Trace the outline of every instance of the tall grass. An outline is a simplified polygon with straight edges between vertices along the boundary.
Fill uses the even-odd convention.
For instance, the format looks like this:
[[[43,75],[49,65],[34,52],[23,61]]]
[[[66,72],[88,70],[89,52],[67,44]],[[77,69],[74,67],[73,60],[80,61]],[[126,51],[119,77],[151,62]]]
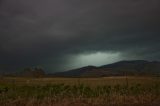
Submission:
[[[95,84],[94,86],[78,81],[79,82],[73,84],[61,83],[37,85],[30,84],[17,85],[16,83],[12,84],[4,84],[6,83],[0,84],[0,106],[23,106],[21,105],[26,106],[34,105],[32,106],[40,105],[44,106],[47,104],[51,106],[60,105],[68,105],[68,106],[72,105],[76,105],[76,102],[77,104],[90,106],[91,105],[98,106],[104,105],[102,106],[110,105],[140,105],[138,106],[145,105],[156,105],[160,104],[160,85],[159,81],[145,84],[141,83],[129,83],[129,81],[123,83],[111,84],[112,83],[106,84]]]

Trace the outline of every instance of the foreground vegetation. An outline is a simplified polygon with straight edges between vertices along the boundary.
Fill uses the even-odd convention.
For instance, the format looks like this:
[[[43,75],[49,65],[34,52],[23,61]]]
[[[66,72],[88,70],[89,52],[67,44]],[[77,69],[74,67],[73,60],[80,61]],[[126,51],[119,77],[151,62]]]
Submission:
[[[106,105],[113,106],[111,105],[120,106],[133,106],[137,105],[138,106],[158,106],[160,103],[160,81],[158,77],[109,77],[107,78],[41,78],[37,79],[31,78],[1,78],[0,83],[0,106],[62,106],[60,105],[67,106],[75,106],[73,105],[82,106],[108,106]]]

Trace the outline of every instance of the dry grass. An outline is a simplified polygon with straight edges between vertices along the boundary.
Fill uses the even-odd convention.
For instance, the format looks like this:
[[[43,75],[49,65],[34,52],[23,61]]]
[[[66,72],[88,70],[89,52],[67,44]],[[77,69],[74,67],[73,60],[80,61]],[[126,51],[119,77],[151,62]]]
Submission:
[[[76,106],[131,106],[158,106],[160,103],[160,81],[159,77],[116,77],[94,78],[38,78],[40,79],[32,78],[11,78],[7,77],[9,78],[1,78],[0,81],[0,106]]]
[[[159,103],[160,99],[156,99],[155,101],[151,101],[151,97],[153,97],[149,95],[136,97],[132,96],[123,97],[125,96],[118,96],[116,95],[108,98],[100,98],[102,97],[94,98],[65,98],[60,100],[58,99],[47,97],[42,100],[41,100],[34,98],[25,99],[21,98],[17,98],[16,100],[9,100],[9,101],[2,104],[0,105],[3,106],[159,106]]]

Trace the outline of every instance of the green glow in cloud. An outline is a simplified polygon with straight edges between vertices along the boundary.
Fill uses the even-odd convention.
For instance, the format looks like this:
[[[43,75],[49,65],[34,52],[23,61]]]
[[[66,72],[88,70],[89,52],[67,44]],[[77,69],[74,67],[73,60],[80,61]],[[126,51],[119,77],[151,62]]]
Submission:
[[[106,52],[108,53],[104,52],[95,52],[97,53],[86,54],[82,54],[76,55],[69,57],[72,59],[70,59],[68,67],[76,68],[90,65],[99,66],[104,65],[115,62],[119,61],[123,59],[121,55],[121,53],[116,52],[118,53]]]

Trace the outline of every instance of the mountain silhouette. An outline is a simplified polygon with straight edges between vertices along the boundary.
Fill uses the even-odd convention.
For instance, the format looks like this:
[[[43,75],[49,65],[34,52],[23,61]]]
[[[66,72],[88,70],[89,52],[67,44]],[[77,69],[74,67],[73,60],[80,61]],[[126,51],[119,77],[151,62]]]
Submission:
[[[93,66],[88,66],[80,68],[67,71],[63,72],[58,72],[54,74],[53,75],[53,76],[60,77],[100,77],[111,76],[115,76],[132,75],[154,75],[159,76],[160,74],[160,62],[158,61],[154,61],[138,60],[132,60],[130,61],[121,61],[114,63],[106,65],[104,65],[99,67]]]

